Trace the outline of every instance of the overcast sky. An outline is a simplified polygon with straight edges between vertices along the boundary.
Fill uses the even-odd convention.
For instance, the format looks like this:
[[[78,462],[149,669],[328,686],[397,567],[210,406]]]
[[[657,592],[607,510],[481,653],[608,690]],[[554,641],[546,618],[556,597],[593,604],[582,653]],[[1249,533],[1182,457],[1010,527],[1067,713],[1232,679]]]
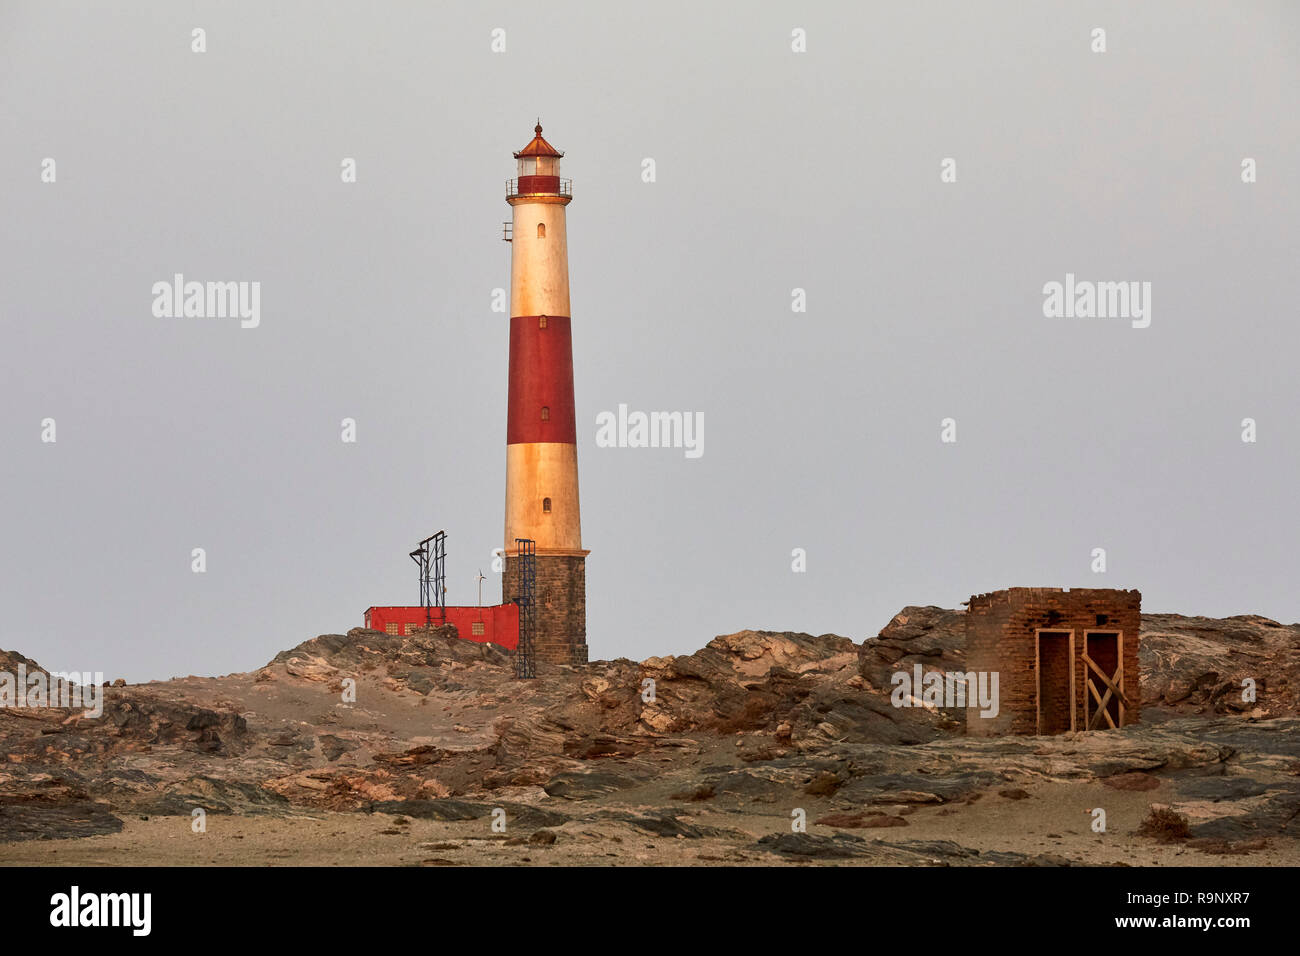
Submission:
[[[493,290],[510,285],[504,184],[539,115],[574,184],[568,215],[580,470],[591,658],[688,652],[742,627],[871,637],[905,604],[958,605],[975,593],[1010,586],[1139,587],[1145,610],[1300,619],[1296,502],[1300,471],[1296,352],[1300,339],[1300,6],[1290,3],[798,3],[510,4],[275,2],[89,4],[0,0],[0,492],[0,643],[50,666],[141,679],[253,669],[301,640],[358,626],[367,605],[419,603],[411,547],[436,529],[448,531],[448,603],[474,605],[482,568],[485,604],[501,600],[490,556],[503,534],[508,317],[492,310]],[[634,410],[703,413],[705,451],[596,447],[596,416],[624,404]],[[261,320],[155,317],[152,286],[179,273],[189,280],[261,282]],[[1121,318],[1045,318],[1043,286],[1075,280],[1151,283],[1149,328]],[[341,441],[341,419],[357,420],[357,442]],[[955,418],[957,442],[941,442],[942,419]],[[192,549],[206,550],[207,572],[192,573]],[[206,53],[191,52],[193,28],[206,30]],[[1107,571],[1093,573],[1093,548],[1106,548]],[[341,181],[346,157],[357,161],[357,183]],[[1257,442],[1241,441],[1246,417],[1257,421]],[[945,158],[956,160],[956,182],[940,181]],[[806,549],[806,572],[792,571],[793,549]]]

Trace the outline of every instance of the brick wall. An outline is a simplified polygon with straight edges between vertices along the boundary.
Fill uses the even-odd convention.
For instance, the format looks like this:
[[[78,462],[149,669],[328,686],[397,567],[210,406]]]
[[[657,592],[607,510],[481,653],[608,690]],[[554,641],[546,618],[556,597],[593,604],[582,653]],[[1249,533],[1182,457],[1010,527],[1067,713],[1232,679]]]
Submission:
[[[538,555],[535,559],[535,607],[536,633],[534,649],[537,660],[566,664],[586,664],[588,659],[585,620],[585,557],[569,555]],[[518,558],[507,554],[503,579],[503,602],[512,602],[518,595]]]
[[[966,666],[968,670],[999,672],[999,715],[983,719],[974,708],[967,711],[967,732],[976,736],[1037,733],[1038,685],[1035,656],[1035,632],[1041,629],[1074,633],[1074,713],[1076,729],[1085,729],[1086,666],[1082,658],[1087,630],[1123,633],[1124,691],[1131,704],[1125,707],[1124,725],[1139,721],[1138,644],[1141,594],[1137,590],[1089,589],[1014,588],[971,597],[966,618]],[[1057,703],[1064,729],[1069,729],[1070,699],[1067,672],[1052,667],[1050,653],[1043,673],[1045,711],[1050,714]],[[1114,655],[1106,660],[1093,658],[1106,669]],[[1095,712],[1095,702],[1090,701],[1089,712]]]

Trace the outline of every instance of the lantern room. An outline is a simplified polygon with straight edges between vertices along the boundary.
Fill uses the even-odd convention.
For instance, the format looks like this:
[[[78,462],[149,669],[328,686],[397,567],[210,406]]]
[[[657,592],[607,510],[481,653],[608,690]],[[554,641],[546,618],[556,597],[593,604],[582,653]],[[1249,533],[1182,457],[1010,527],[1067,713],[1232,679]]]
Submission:
[[[535,137],[521,150],[514,153],[517,163],[517,179],[510,183],[509,195],[570,195],[568,184],[560,179],[560,160],[563,154],[548,143],[542,136],[542,128],[539,122],[535,127]]]

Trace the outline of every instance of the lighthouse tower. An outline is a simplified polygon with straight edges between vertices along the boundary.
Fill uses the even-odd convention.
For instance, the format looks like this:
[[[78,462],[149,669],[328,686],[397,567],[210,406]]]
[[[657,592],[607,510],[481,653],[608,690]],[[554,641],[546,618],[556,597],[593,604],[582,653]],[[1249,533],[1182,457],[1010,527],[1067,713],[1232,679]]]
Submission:
[[[540,122],[530,143],[514,155],[518,163],[517,178],[509,181],[506,198],[513,210],[511,270],[509,379],[506,476],[504,602],[511,602],[520,595],[520,571],[515,539],[535,540],[535,658],[564,664],[587,663],[585,611],[585,556],[581,541],[566,223],[566,208],[571,199],[570,182],[560,179],[560,153],[543,138]]]

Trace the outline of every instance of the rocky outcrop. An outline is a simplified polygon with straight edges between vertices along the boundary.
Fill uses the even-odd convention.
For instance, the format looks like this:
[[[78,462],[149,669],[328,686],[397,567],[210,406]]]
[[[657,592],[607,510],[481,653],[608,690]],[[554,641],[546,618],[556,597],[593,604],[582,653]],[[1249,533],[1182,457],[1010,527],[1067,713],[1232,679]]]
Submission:
[[[510,653],[498,645],[459,640],[455,626],[443,625],[399,636],[360,628],[353,629],[346,634],[322,635],[280,653],[265,667],[257,672],[258,679],[265,681],[287,676],[316,682],[331,683],[363,673],[379,672],[396,683],[426,694],[437,687],[448,689],[447,673],[449,665],[502,667],[510,662]]]
[[[90,800],[84,792],[74,789],[54,788],[42,793],[0,793],[0,843],[35,840],[76,838],[118,832],[123,828],[123,822],[107,805]]]
[[[825,861],[909,865],[1054,865],[1090,861],[1099,844],[1059,821],[1061,806],[1077,799],[1079,819],[1096,803],[1163,807],[1187,822],[1187,835],[1171,852],[1285,855],[1300,807],[1300,719],[1295,719],[1297,629],[1254,616],[1216,620],[1149,614],[1143,632],[1143,723],[1123,730],[1050,737],[971,739],[941,711],[892,706],[890,676],[902,669],[963,669],[964,613],[930,606],[905,608],[862,646],[843,636],[745,630],[717,637],[693,654],[540,668],[537,680],[517,681],[504,649],[457,639],[449,627],[399,636],[361,629],[306,640],[250,673],[107,688],[102,719],[56,709],[0,709],[0,842],[113,833],[143,818],[187,817],[194,811],[275,820],[277,827],[320,814],[379,815],[393,840],[420,824],[449,828],[437,860],[488,861],[497,846],[601,863],[611,853],[653,862],[666,845],[698,847],[696,860],[735,862]],[[980,846],[962,823],[979,808],[1013,807],[1024,829],[1044,831],[1031,847]],[[1238,707],[1240,680],[1256,679],[1260,699],[1249,708]],[[1122,836],[1130,849],[1154,845],[1135,825]],[[806,814],[807,833],[791,832],[791,813]],[[498,809],[505,812],[509,831],[491,836]],[[3,660],[35,671],[37,663],[10,652]]]
[[[1218,619],[1167,614],[1144,614],[1139,649],[1141,695],[1144,706],[1150,704],[1187,714],[1242,714],[1258,718],[1300,715],[1300,625],[1287,626],[1261,616],[1247,615]],[[1254,700],[1245,699],[1248,682],[1253,682]]]
[[[958,671],[963,669],[965,636],[965,615],[963,611],[946,609],[934,606],[908,606],[894,616],[875,638],[868,638],[861,646],[858,665],[860,674],[873,688],[891,689],[891,676],[898,670],[910,671],[915,664],[920,664],[924,670]]]

